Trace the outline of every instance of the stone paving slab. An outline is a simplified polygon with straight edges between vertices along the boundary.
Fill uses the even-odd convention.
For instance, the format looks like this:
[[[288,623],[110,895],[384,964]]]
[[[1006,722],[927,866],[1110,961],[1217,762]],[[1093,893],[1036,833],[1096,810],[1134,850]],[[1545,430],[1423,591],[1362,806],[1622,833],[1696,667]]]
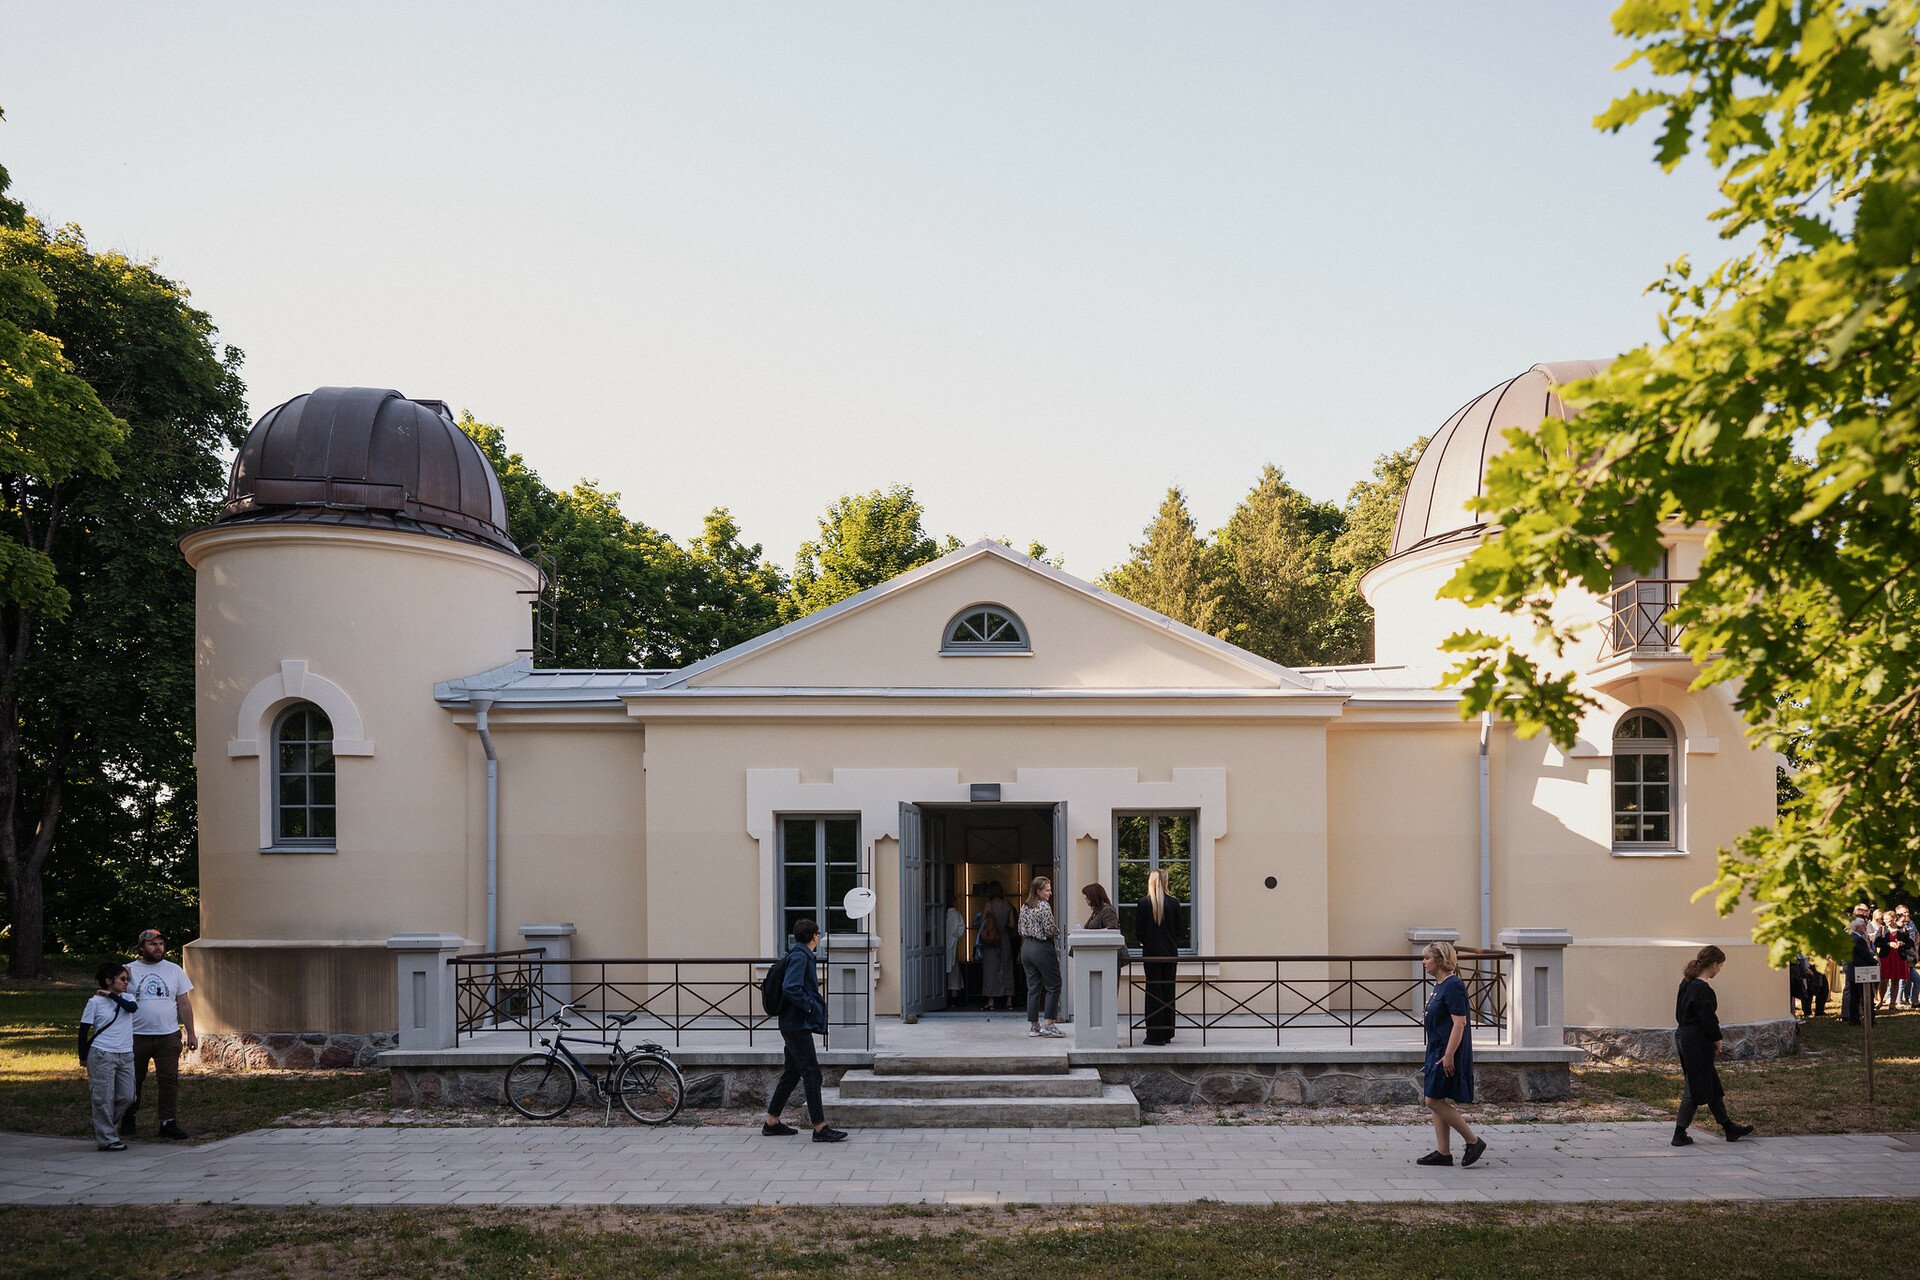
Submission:
[[[1422,1168],[1411,1163],[1431,1145],[1426,1126],[1157,1126],[1120,1130],[866,1130],[835,1146],[763,1137],[751,1126],[671,1127],[664,1130],[404,1127],[265,1130],[189,1148],[141,1142],[125,1153],[99,1153],[89,1141],[0,1133],[0,1204],[205,1203],[257,1205],[428,1204],[624,1205],[1126,1203],[1278,1203],[1420,1201],[1696,1201],[1890,1197],[1892,1188],[1920,1188],[1920,1142],[1907,1135],[1758,1137],[1733,1145],[1699,1129],[1693,1148],[1671,1148],[1667,1124],[1653,1123],[1488,1126],[1489,1154],[1476,1168]]]

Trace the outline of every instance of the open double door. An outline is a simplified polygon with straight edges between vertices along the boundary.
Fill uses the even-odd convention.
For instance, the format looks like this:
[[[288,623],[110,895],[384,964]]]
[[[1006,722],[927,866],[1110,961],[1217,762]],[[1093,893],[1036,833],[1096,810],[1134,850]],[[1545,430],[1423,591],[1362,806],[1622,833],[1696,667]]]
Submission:
[[[940,837],[952,820],[967,831],[1001,817],[1018,817],[1029,823],[1037,815],[1050,824],[1050,874],[1055,887],[1054,910],[1062,925],[1063,944],[1070,912],[1077,904],[1067,886],[1068,848],[1067,804],[1049,805],[967,805],[937,806],[901,803],[900,811],[902,966],[901,1009],[904,1016],[936,1012],[948,1008],[947,969],[950,952],[947,912],[951,904],[968,922],[979,908],[971,853]],[[1006,886],[1011,904],[1018,905],[1014,890],[1024,891],[1025,883]],[[1023,853],[1019,865],[1026,866],[1032,853]],[[1061,1017],[1067,1017],[1065,992]],[[1045,870],[1049,864],[1043,861],[1036,869]],[[1062,972],[1066,969],[1063,945]]]

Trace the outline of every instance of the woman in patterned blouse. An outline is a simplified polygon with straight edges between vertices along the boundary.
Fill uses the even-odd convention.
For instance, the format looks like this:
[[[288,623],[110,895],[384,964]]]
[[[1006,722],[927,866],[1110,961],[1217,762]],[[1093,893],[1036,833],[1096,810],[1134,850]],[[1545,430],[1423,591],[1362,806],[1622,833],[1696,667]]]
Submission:
[[[1053,891],[1050,878],[1040,876],[1033,879],[1029,895],[1020,909],[1017,930],[1021,938],[1021,961],[1026,978],[1029,1037],[1064,1038],[1064,1032],[1056,1025],[1062,982],[1056,943],[1060,933],[1050,902]]]

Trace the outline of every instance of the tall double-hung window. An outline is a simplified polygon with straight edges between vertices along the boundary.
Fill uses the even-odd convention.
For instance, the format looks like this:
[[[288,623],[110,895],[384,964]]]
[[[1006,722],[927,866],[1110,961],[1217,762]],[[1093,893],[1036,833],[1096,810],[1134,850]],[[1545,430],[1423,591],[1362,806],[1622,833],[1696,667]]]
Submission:
[[[1183,904],[1175,923],[1181,953],[1194,953],[1192,927],[1195,884],[1194,851],[1197,814],[1192,811],[1116,814],[1116,850],[1115,901],[1128,945],[1138,948],[1137,905],[1146,895],[1149,872],[1159,868],[1167,872],[1167,890]]]
[[[1618,852],[1670,850],[1677,848],[1677,818],[1678,814],[1676,736],[1669,721],[1649,710],[1635,710],[1624,716],[1616,727],[1613,743],[1613,847]]]
[[[325,851],[335,849],[335,764],[332,722],[318,706],[305,702],[293,704],[276,719],[273,731],[273,794],[275,809],[273,849]]]
[[[859,884],[859,826],[857,817],[821,816],[787,816],[780,819],[780,947],[790,945],[794,923],[803,918],[811,918],[828,934],[866,933],[866,922],[851,920],[841,906],[846,894]]]

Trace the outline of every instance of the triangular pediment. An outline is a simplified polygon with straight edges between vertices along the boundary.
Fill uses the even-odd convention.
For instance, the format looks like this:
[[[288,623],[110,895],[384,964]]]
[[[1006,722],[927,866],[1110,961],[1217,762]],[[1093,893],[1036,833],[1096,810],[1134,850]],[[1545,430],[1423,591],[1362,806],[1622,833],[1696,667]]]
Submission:
[[[1311,689],[1308,678],[990,541],[973,544],[814,614],[666,677],[650,687],[660,690],[740,689]],[[1030,652],[943,653],[949,623],[965,609],[988,603],[1015,614],[1027,633]]]

